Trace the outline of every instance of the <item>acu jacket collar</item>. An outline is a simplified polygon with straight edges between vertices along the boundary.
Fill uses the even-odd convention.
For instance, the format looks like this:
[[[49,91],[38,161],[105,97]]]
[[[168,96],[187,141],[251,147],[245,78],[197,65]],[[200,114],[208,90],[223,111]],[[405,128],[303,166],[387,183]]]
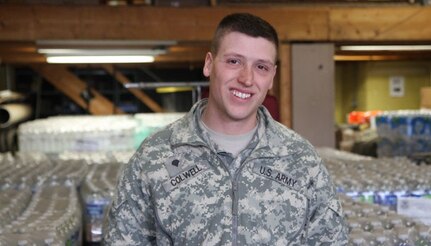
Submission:
[[[207,99],[202,99],[193,106],[186,116],[173,124],[170,142],[173,149],[183,145],[200,146],[205,146],[209,148],[211,147],[205,140],[204,131],[200,126],[199,122],[203,109],[206,107]],[[280,154],[277,150],[282,146],[272,146],[274,141],[271,142],[267,140],[273,136],[268,136],[269,129],[273,123],[269,113],[263,106],[260,106],[258,110],[259,125],[257,131],[258,137],[257,141],[258,141],[255,151],[252,152],[252,156],[257,155],[260,157],[276,157]],[[254,136],[252,141],[256,141]],[[279,143],[276,140],[275,143]]]

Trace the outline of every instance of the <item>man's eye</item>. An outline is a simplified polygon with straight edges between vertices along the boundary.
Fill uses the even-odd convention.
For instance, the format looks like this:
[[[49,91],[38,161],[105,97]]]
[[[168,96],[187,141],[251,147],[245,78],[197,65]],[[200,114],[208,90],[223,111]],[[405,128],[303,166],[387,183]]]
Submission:
[[[268,71],[269,71],[269,67],[261,64],[258,64],[257,67],[259,70]]]
[[[237,64],[240,64],[240,61],[236,59],[228,59],[227,62],[229,64],[235,64],[233,65]]]

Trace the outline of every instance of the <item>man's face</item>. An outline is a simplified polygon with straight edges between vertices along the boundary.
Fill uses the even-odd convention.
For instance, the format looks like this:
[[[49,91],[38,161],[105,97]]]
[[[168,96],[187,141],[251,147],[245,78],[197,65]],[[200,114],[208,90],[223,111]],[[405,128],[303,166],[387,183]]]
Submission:
[[[232,32],[222,37],[217,55],[208,53],[206,57],[203,71],[205,76],[210,77],[210,91],[208,107],[211,107],[210,112],[216,115],[221,120],[226,121],[255,121],[257,109],[264,99],[268,90],[272,88],[274,78],[276,71],[275,58],[276,60],[276,48],[274,44],[267,40],[260,37],[256,38],[237,32]]]

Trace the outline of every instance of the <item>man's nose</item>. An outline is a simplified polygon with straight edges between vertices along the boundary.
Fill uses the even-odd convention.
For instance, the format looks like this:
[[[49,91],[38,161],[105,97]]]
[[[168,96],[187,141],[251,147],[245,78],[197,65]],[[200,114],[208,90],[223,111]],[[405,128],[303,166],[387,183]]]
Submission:
[[[253,77],[253,72],[252,67],[248,65],[245,65],[240,69],[238,77],[238,82],[245,85],[246,86],[250,86],[252,85]]]

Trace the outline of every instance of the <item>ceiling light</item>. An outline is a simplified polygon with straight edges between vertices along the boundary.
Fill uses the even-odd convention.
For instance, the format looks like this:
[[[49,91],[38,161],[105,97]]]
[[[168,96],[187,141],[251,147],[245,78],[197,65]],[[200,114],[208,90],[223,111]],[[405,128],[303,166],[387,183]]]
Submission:
[[[154,56],[47,56],[47,62],[50,63],[72,64],[76,64],[103,63],[149,63],[154,62]]]
[[[167,40],[37,40],[36,44],[38,48],[38,53],[46,55],[48,63],[80,63],[84,64],[93,63],[144,63],[153,62],[155,56],[156,56],[168,53],[164,46],[174,45],[177,41]]]
[[[416,51],[427,50],[431,50],[431,45],[349,45],[345,46],[340,46],[340,50],[345,51]]]
[[[81,56],[99,56],[101,55],[106,56],[129,55],[133,56],[138,55],[147,55],[154,56],[163,54],[167,54],[165,49],[71,49],[49,48],[42,48],[38,49],[38,53],[44,54],[50,56],[72,56],[76,55]]]
[[[106,45],[107,46],[129,46],[127,47],[134,46],[168,46],[177,44],[177,42],[173,40],[37,40],[35,44],[39,47],[46,46],[85,46],[98,46],[98,47]]]

